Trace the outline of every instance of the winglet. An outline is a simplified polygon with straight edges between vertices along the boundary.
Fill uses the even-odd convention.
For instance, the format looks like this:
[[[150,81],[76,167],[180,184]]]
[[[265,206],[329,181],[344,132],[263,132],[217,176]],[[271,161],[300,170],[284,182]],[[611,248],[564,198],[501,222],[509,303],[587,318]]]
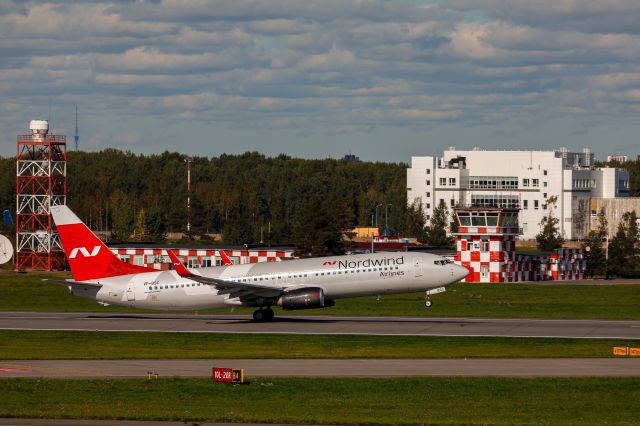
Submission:
[[[224,251],[225,250],[218,250],[218,253],[220,256],[224,266],[228,266],[233,265],[233,263]]]
[[[190,277],[194,275],[184,266],[184,265],[178,258],[172,250],[167,250],[167,253],[173,265],[175,270],[178,274],[179,276],[184,277]]]

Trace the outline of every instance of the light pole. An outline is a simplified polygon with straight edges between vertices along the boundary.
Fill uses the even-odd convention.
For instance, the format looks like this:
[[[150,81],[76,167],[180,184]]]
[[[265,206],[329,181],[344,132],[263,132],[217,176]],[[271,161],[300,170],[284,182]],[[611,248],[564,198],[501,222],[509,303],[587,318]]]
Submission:
[[[605,279],[609,279],[609,273],[608,256],[608,252],[609,240],[608,235],[605,239],[606,244],[605,247]]]
[[[375,226],[378,227],[379,227],[378,222],[378,208],[383,206],[383,204],[378,204],[376,207],[375,212],[375,216],[376,220],[375,221]]]
[[[374,241],[373,228],[371,231],[371,253],[374,253]],[[372,229],[374,226],[374,216],[372,213]]]
[[[190,230],[191,213],[190,198],[190,183],[191,167],[192,157],[191,157],[187,155],[184,160],[187,164],[187,231],[189,234]]]
[[[393,205],[391,204],[385,204],[385,231],[388,235],[388,207]]]

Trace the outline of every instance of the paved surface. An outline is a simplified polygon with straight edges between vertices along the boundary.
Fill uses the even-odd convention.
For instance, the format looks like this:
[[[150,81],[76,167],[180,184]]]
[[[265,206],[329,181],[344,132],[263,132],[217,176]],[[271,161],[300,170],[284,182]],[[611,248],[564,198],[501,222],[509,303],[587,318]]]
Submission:
[[[602,359],[407,359],[398,360],[364,359],[330,360],[304,359],[232,359],[192,360],[81,360],[0,361],[0,377],[100,378],[142,378],[148,376],[148,372],[157,373],[159,377],[211,377],[211,367],[244,368],[246,377],[280,376],[317,377],[345,377],[460,376],[532,377],[615,376],[640,377],[640,359],[636,358]]]
[[[640,358],[596,358],[592,359],[404,359],[334,359],[328,360],[306,359],[245,359],[177,360],[103,360],[81,361],[72,360],[42,361],[0,361],[0,377],[104,378],[138,378],[147,377],[149,371],[161,377],[211,377],[211,367],[244,368],[246,377],[278,376],[325,377],[470,376],[523,377],[566,377],[627,376],[640,377]]]
[[[272,323],[256,323],[250,320],[250,315],[215,315],[129,314],[0,312],[0,330],[63,330],[86,331],[139,331],[162,332],[232,333],[287,334],[370,335],[439,336],[479,336],[534,337],[640,339],[640,321],[580,320],[511,319],[477,318],[343,317],[329,316],[278,316]]]
[[[265,424],[247,423],[219,423],[183,422],[161,421],[138,421],[116,420],[84,420],[62,419],[20,419],[0,418],[0,425],[3,426],[108,426],[112,425],[125,426],[189,426],[193,425],[202,426],[262,426]],[[278,426],[271,423],[270,426]]]

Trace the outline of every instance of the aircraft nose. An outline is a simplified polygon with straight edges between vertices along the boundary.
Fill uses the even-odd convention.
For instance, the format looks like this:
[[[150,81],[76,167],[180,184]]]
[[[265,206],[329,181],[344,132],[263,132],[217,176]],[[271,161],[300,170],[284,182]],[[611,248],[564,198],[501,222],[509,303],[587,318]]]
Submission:
[[[454,269],[454,276],[456,277],[456,281],[460,281],[464,279],[469,274],[469,270],[466,268],[462,266],[458,265],[453,265]]]

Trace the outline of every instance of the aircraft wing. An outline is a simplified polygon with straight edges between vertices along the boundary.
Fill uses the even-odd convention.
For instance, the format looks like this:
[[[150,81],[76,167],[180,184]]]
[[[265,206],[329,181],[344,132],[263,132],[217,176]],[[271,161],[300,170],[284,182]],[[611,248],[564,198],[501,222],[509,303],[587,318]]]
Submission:
[[[271,293],[280,294],[283,290],[282,288],[249,283],[230,281],[216,278],[206,277],[194,274],[182,264],[182,263],[171,250],[167,250],[167,251],[175,270],[181,277],[190,279],[203,284],[212,286],[220,290],[249,290],[250,292]]]

